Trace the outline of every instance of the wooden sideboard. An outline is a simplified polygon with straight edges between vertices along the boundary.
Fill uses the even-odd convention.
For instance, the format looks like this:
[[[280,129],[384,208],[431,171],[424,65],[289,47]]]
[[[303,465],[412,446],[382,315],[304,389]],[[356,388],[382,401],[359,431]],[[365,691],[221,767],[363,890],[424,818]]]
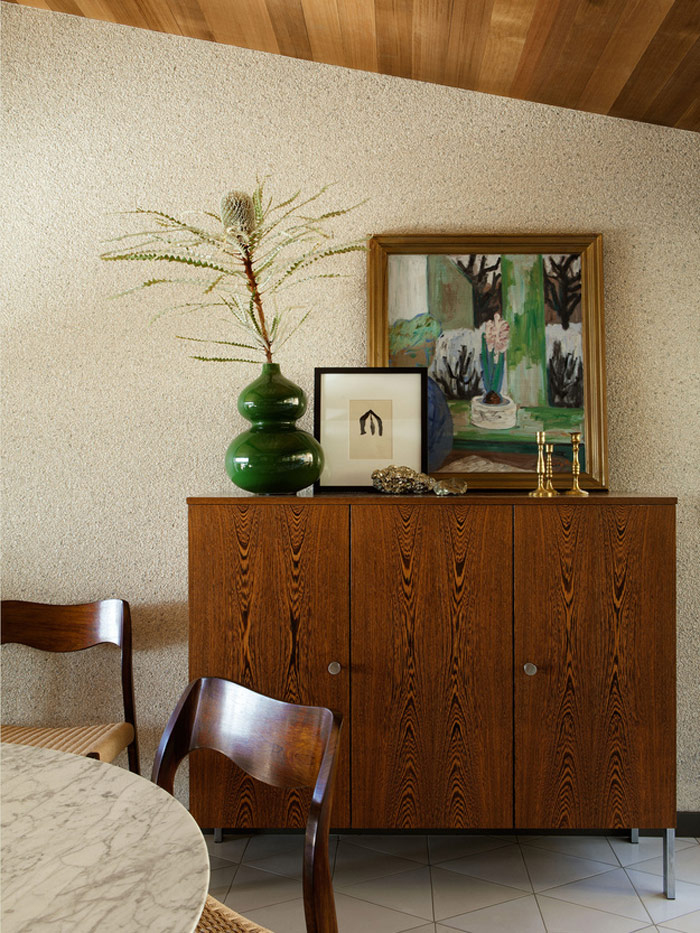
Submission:
[[[387,829],[568,829],[667,828],[675,826],[675,499],[604,494],[542,501],[519,494],[470,494],[461,498],[376,496],[189,498],[190,676],[223,676],[285,700],[330,706],[344,714],[333,823],[338,828]],[[191,811],[201,826],[243,828],[303,827],[302,797],[295,791],[281,805],[214,753],[196,752],[191,765]]]

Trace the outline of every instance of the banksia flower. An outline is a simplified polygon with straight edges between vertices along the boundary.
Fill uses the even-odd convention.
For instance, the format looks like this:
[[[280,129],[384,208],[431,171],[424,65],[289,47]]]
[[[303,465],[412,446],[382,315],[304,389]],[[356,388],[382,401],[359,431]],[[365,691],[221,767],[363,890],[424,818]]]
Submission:
[[[255,213],[252,198],[245,192],[233,190],[223,197],[221,203],[221,216],[223,224],[227,232],[232,228],[234,233],[242,233],[247,238],[252,232],[255,226]]]
[[[188,277],[153,276],[135,288],[121,294],[155,286],[196,288],[194,295],[166,310],[185,312],[224,310],[234,327],[245,335],[245,342],[185,336],[180,339],[229,346],[228,356],[195,356],[198,360],[251,362],[250,353],[261,353],[268,362],[272,362],[273,350],[282,346],[306,320],[310,312],[297,305],[284,307],[278,306],[278,294],[289,286],[318,278],[329,279],[343,274],[338,272],[316,272],[316,264],[344,254],[365,249],[363,240],[332,245],[325,224],[347,213],[352,208],[326,211],[315,217],[307,215],[308,207],[325,193],[326,187],[304,199],[299,191],[277,203],[263,195],[263,181],[259,181],[252,194],[232,189],[221,200],[220,222],[224,227],[199,226],[188,217],[182,219],[158,210],[137,208],[132,213],[149,217],[149,229],[114,238],[119,247],[102,254],[102,259],[182,264],[188,268]],[[203,211],[204,216],[219,223],[219,218],[210,211]]]

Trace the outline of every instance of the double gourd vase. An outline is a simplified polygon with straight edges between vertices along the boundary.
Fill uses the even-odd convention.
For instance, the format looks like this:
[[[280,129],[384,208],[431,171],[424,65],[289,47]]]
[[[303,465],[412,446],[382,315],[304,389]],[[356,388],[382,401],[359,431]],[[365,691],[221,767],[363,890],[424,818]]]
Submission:
[[[263,363],[262,374],[242,391],[238,399],[238,409],[241,415],[251,422],[251,427],[233,440],[226,451],[226,470],[233,483],[244,490],[260,495],[293,494],[317,481],[323,466],[323,454],[320,446],[312,435],[297,428],[295,422],[307,411],[306,395],[300,387],[283,376],[278,363]]]

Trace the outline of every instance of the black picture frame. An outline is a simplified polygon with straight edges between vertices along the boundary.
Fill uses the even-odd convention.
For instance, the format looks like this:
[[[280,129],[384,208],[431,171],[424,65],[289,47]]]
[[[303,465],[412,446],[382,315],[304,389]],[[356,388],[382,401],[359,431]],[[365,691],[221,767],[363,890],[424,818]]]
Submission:
[[[427,468],[427,370],[410,367],[316,367],[314,373],[314,435],[324,450],[325,465],[321,475],[314,485],[314,494],[354,492],[368,492],[373,490],[371,475],[373,470],[390,464],[403,465],[425,472]],[[349,404],[380,398],[376,392],[386,392],[391,385],[391,391],[385,401],[391,401],[391,456],[351,457],[349,447],[352,442],[350,432],[351,416],[349,407],[346,421],[339,417],[329,418],[326,403],[330,394],[336,407],[346,398]],[[388,446],[382,419],[370,408],[360,419],[360,434],[367,437],[368,446],[381,450],[382,445]],[[330,385],[326,377],[347,376],[345,387],[342,380],[334,380]],[[404,427],[400,434],[393,431],[399,422]],[[414,390],[409,388],[413,379],[417,382]],[[413,437],[408,429],[412,425]],[[396,405],[400,407],[394,415]]]

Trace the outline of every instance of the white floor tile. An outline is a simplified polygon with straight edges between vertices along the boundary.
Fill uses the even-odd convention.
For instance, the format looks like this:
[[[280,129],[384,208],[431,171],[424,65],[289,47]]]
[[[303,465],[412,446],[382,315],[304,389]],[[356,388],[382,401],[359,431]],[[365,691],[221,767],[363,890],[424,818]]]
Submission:
[[[662,879],[657,876],[633,869],[627,869],[627,873],[655,924],[659,924],[700,909],[700,885],[683,882],[676,882],[676,900],[668,900],[663,893],[662,886]]]
[[[510,886],[528,892],[532,892],[532,885],[523,858],[520,847],[516,845],[507,845],[496,849],[440,863],[440,868],[479,878],[499,884]]]
[[[222,901],[228,893],[234,877],[239,868],[238,864],[228,862],[225,867],[219,868],[212,868],[210,874],[209,893],[214,897]]]
[[[536,933],[545,933],[545,927],[535,897],[531,895],[504,903],[470,912],[457,917],[450,918],[448,922],[453,928],[470,933]]]
[[[303,843],[301,844],[261,859],[246,860],[245,864],[266,871],[301,880],[303,875]],[[331,867],[333,867],[337,840],[332,838],[329,842],[329,859]]]
[[[344,837],[338,844],[333,875],[334,885],[345,886],[368,880],[415,869],[416,865],[415,861],[397,857],[352,844]]]
[[[339,933],[397,933],[412,930],[417,926],[424,925],[421,918],[411,916],[407,913],[389,910],[383,907],[365,902],[340,893],[336,897],[336,905],[338,917]],[[285,927],[280,928],[286,933]]]
[[[548,933],[604,933],[631,933],[640,929],[640,923],[644,924],[643,920],[632,919],[563,901],[544,895],[538,895],[537,898]]]
[[[405,871],[385,877],[378,878],[347,886],[334,883],[335,890],[366,901],[395,910],[401,911],[426,920],[433,920],[433,914],[430,869],[426,866],[410,871]]]
[[[700,884],[700,846],[695,845],[676,852],[675,861],[675,872],[677,881]],[[663,872],[663,857],[658,857],[633,864],[635,870],[661,876]]]
[[[632,844],[624,837],[608,837],[610,844],[623,867],[653,858],[662,855],[662,837],[640,837],[639,844]],[[675,842],[676,852],[694,845],[694,840],[685,838],[678,838]]]
[[[442,869],[434,866],[431,870],[435,919],[448,922],[448,918],[460,915],[464,913],[522,897],[522,892],[512,888]]]
[[[304,840],[304,834],[260,834],[250,838],[249,842],[243,854],[242,861],[246,863],[289,852],[299,852],[299,858],[303,858]]]
[[[354,834],[341,837],[350,844],[372,849],[387,854],[416,861],[426,865],[429,860],[427,836],[399,835],[386,835]]]
[[[586,879],[551,889],[546,892],[548,896],[573,903],[648,923],[650,917],[636,891],[623,869],[616,869]],[[648,879],[650,875],[642,875]]]
[[[439,864],[441,861],[466,856],[512,844],[516,842],[516,837],[507,835],[444,835],[442,836],[432,836],[428,838],[431,864]]]
[[[301,884],[297,880],[263,871],[248,865],[242,864],[239,868],[224,902],[233,909],[245,915],[250,910],[291,900],[301,896]]]
[[[530,877],[534,891],[539,892],[588,877],[610,871],[615,870],[610,863],[569,856],[562,853],[532,846],[522,846],[522,852]]]
[[[210,858],[213,867],[214,867],[213,860],[233,862],[240,862],[250,838],[249,836],[224,836],[223,842],[219,843],[215,843],[213,834],[207,834],[204,836]]]
[[[571,856],[609,863],[617,867],[619,863],[607,838],[603,836],[550,836],[546,835],[538,836],[530,836],[524,835],[518,837],[520,844],[527,846],[532,846],[550,850]]]
[[[245,914],[246,918],[274,931],[284,931],[284,933],[307,933],[304,911],[303,898],[298,898],[291,901],[247,911]],[[231,905],[235,909],[235,905]]]
[[[667,930],[680,931],[680,933],[700,933],[700,911],[694,911],[694,912],[675,918],[667,923],[661,924],[658,929],[662,930]]]

